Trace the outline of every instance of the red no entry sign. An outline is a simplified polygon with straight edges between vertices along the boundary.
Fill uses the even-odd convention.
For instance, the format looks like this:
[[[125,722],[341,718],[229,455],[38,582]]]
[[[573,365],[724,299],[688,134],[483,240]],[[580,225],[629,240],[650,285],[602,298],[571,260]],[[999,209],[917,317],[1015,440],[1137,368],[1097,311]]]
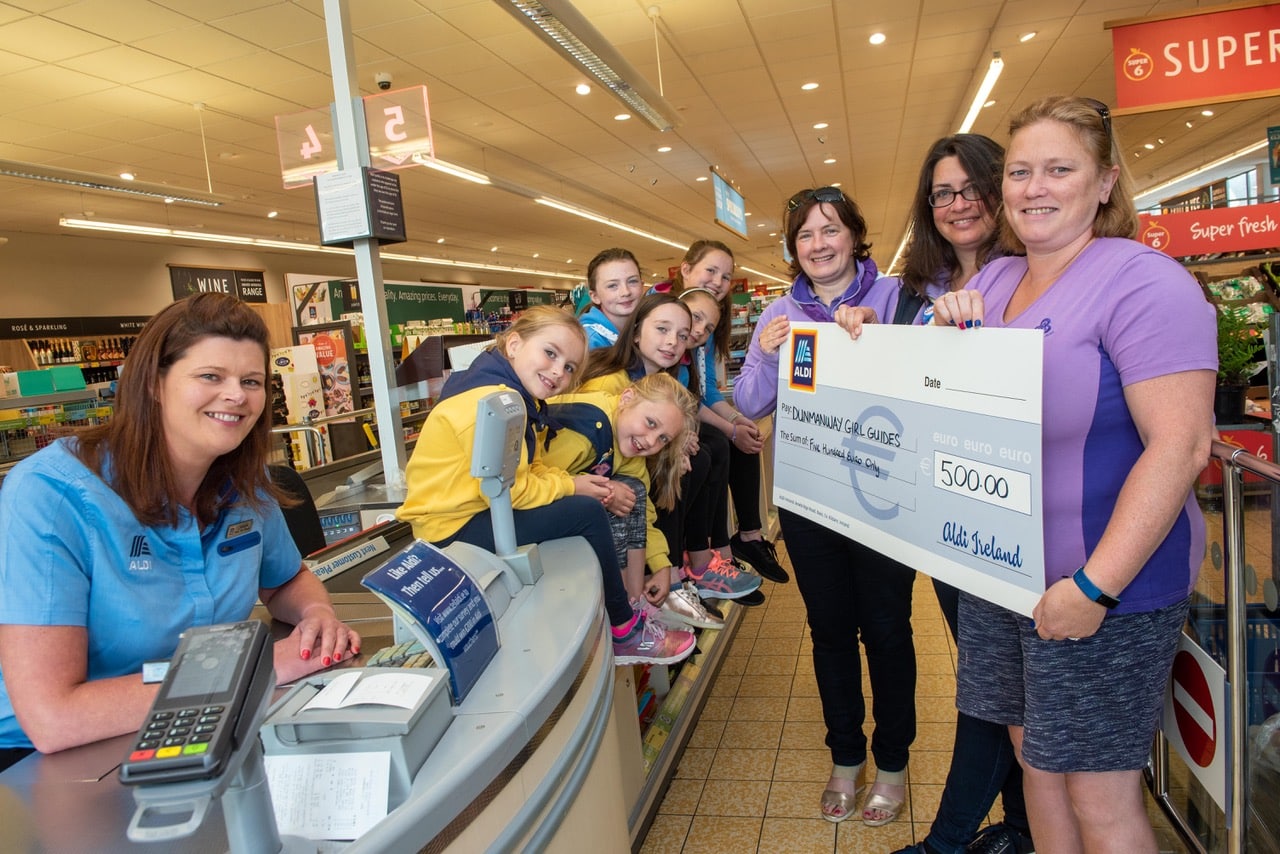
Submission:
[[[1177,652],[1172,669],[1174,714],[1178,731],[1190,759],[1201,767],[1207,767],[1212,763],[1216,750],[1216,722],[1214,714],[1214,705],[1207,680],[1196,658],[1185,650]]]

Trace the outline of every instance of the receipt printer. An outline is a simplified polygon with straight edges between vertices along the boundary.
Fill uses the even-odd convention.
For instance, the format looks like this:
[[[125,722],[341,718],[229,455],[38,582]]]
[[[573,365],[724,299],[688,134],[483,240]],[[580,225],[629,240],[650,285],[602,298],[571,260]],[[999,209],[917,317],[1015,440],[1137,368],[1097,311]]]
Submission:
[[[389,810],[398,807],[408,796],[414,777],[451,722],[453,714],[449,696],[447,671],[440,668],[361,668],[334,671],[303,679],[271,708],[260,732],[266,755],[304,755],[333,753],[390,752]]]

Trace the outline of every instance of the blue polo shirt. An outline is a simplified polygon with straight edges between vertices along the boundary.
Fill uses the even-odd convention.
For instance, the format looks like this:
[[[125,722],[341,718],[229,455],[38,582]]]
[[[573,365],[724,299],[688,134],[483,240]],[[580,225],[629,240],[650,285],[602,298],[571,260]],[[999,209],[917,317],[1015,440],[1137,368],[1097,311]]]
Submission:
[[[0,624],[88,627],[88,680],[138,673],[144,661],[170,658],[185,628],[247,619],[260,589],[280,587],[298,573],[302,560],[276,504],[261,514],[241,502],[226,508],[205,532],[185,509],[180,509],[178,527],[149,527],[140,523],[120,497],[71,453],[65,438],[16,465],[0,487]],[[0,672],[0,748],[32,746],[16,722]]]

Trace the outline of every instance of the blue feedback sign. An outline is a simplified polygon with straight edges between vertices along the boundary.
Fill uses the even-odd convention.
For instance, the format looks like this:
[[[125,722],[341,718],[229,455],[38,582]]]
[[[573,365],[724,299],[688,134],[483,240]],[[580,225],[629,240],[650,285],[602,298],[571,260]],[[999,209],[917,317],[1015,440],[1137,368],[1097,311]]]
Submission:
[[[714,222],[743,238],[747,238],[747,227],[744,201],[742,195],[713,169],[712,176],[715,211]]]
[[[448,669],[454,702],[462,703],[500,647],[496,623],[481,590],[472,577],[458,564],[434,546],[418,540],[366,575],[361,583],[378,595],[408,622],[440,664]]]

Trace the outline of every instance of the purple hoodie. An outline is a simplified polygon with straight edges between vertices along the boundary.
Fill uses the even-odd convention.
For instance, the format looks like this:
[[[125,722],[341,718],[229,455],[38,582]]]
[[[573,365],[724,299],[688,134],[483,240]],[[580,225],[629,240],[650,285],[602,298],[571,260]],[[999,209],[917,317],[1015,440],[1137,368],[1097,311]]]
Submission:
[[[789,292],[766,307],[756,324],[746,358],[733,386],[733,401],[736,408],[752,419],[760,418],[774,410],[777,398],[779,353],[766,354],[759,345],[759,333],[770,320],[781,315],[793,321],[811,322],[833,322],[834,311],[842,305],[871,307],[883,323],[895,307],[899,282],[897,278],[880,277],[873,260],[860,261],[854,280],[842,295],[827,306],[817,299],[807,278],[803,273],[797,277]]]

